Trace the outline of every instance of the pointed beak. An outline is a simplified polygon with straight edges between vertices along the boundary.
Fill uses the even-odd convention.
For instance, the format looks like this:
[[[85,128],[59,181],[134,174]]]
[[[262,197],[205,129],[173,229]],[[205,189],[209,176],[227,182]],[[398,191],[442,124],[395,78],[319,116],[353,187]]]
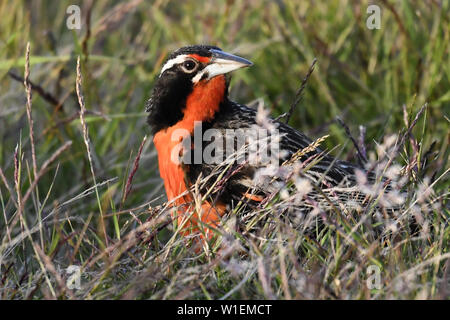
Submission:
[[[252,62],[241,57],[224,52],[220,50],[210,49],[212,56],[211,60],[207,67],[205,68],[208,73],[208,80],[218,75],[225,74],[235,70],[253,65]]]

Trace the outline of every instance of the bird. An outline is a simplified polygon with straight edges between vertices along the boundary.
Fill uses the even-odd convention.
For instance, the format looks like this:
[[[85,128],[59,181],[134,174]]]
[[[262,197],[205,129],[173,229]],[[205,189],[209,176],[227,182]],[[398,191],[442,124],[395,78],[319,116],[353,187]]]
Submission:
[[[257,109],[232,101],[229,97],[229,74],[236,70],[252,66],[252,62],[244,58],[224,51],[218,47],[209,45],[190,45],[178,49],[169,55],[156,79],[150,98],[146,104],[147,120],[152,132],[154,145],[157,151],[160,176],[164,182],[165,191],[174,208],[172,212],[173,217],[180,227],[181,235],[201,234],[201,238],[210,238],[214,229],[220,225],[222,217],[238,202],[244,200],[251,206],[256,206],[273,193],[274,189],[262,183],[255,183],[254,179],[259,167],[248,162],[233,163],[225,168],[207,162],[179,161],[185,156],[189,148],[204,151],[205,141],[193,146],[192,141],[196,128],[202,126],[202,132],[212,129],[225,134],[230,130],[252,129],[260,123]],[[319,147],[310,148],[315,142],[298,130],[279,120],[270,117],[267,124],[276,128],[279,134],[280,164],[284,164],[297,156],[299,162],[314,159],[315,163],[305,172],[305,177],[324,190],[334,187],[356,188],[355,172],[359,167],[349,162],[337,159]],[[196,201],[192,188],[201,178],[212,177],[200,190],[203,202]],[[180,141],[189,137],[189,143],[180,148]],[[189,154],[185,159],[192,160],[193,156]],[[298,152],[309,148],[305,154]],[[209,192],[213,186],[217,192]],[[345,196],[345,191],[337,197]],[[306,203],[303,208],[308,208]]]

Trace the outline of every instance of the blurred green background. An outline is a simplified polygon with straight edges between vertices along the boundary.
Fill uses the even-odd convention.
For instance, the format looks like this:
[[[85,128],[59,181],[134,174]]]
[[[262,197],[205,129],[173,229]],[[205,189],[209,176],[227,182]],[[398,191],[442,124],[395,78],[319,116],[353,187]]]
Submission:
[[[437,0],[419,1],[316,1],[198,1],[35,1],[1,1],[0,7],[0,164],[8,178],[12,179],[14,149],[21,139],[26,159],[30,159],[24,85],[11,76],[23,76],[27,40],[31,45],[31,81],[54,98],[50,102],[37,92],[33,92],[33,115],[35,127],[37,161],[40,165],[66,140],[74,141],[70,151],[61,155],[59,170],[52,193],[51,201],[60,202],[70,198],[92,184],[78,113],[79,109],[75,92],[76,57],[81,56],[85,100],[97,182],[118,177],[100,192],[105,208],[120,201],[124,180],[143,137],[150,132],[146,124],[144,108],[156,77],[167,54],[183,45],[205,43],[216,45],[227,51],[238,54],[253,61],[254,67],[234,73],[230,96],[242,104],[262,98],[274,117],[287,111],[314,57],[319,60],[304,93],[304,97],[289,123],[315,138],[330,133],[325,145],[330,148],[337,145],[344,147],[341,157],[354,160],[354,149],[341,126],[334,121],[339,115],[357,137],[360,124],[368,128],[365,140],[369,150],[386,134],[396,133],[405,128],[402,106],[406,105],[407,115],[410,119],[425,102],[430,103],[425,116],[414,130],[424,147],[437,140],[441,151],[447,149],[449,137],[450,73],[450,2]],[[157,170],[156,153],[148,138],[127,206],[137,205],[164,194]],[[381,10],[381,29],[369,30],[366,25],[368,4],[377,4]],[[66,11],[71,4],[79,5],[81,12],[81,30],[69,30],[66,23],[70,15]],[[80,211],[96,207],[95,197],[90,201],[84,201],[71,208]],[[49,173],[40,182],[43,197],[54,175]]]

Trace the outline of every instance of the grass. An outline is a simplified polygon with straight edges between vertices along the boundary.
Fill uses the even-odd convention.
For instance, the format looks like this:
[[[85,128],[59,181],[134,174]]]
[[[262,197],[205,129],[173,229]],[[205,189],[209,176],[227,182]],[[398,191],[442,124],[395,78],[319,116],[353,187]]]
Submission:
[[[211,1],[199,7],[198,2],[99,1],[82,3],[82,30],[68,30],[66,24],[68,1],[5,1],[0,4],[0,134],[0,299],[185,299],[266,299],[450,299],[449,275],[450,255],[449,198],[450,26],[448,1],[379,1],[382,19],[381,30],[368,30],[365,24],[369,2],[333,1],[325,3],[288,1]],[[254,67],[234,73],[230,93],[233,99],[244,104],[261,99],[274,117],[287,113],[315,57],[317,61],[289,123],[314,138],[330,136],[320,143],[342,159],[359,161],[353,139],[369,164],[394,181],[398,192],[383,193],[360,177],[359,186],[369,197],[368,205],[352,210],[347,202],[334,201],[332,210],[316,209],[313,216],[291,216],[298,199],[304,199],[302,174],[289,178],[287,184],[300,188],[292,194],[283,191],[246,217],[241,217],[238,205],[207,250],[196,251],[181,237],[171,219],[157,167],[157,157],[145,119],[144,107],[165,57],[172,50],[191,43],[210,43],[254,61]],[[382,208],[399,197],[404,207],[396,216],[384,216]],[[68,268],[72,265],[81,267],[80,289],[70,287]],[[380,270],[380,286],[370,288],[374,269]],[[325,218],[323,228],[313,228],[317,217]],[[301,228],[292,228],[294,217]]]

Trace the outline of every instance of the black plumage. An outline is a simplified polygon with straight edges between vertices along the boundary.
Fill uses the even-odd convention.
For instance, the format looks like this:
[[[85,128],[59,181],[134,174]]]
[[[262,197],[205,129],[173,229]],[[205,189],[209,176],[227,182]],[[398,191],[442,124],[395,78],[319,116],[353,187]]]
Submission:
[[[209,164],[204,162],[195,164],[193,157],[185,167],[190,185],[196,182],[199,176],[203,178],[208,177],[207,181],[204,185],[204,192],[216,184],[219,177],[224,176],[222,171],[226,166],[229,173],[225,183],[218,190],[220,200],[228,203],[241,200],[243,195],[247,192],[265,197],[278,190],[269,185],[259,185],[253,179],[257,170],[263,168],[264,164],[260,165],[241,163],[235,160],[233,164]],[[304,176],[322,189],[330,189],[334,187],[350,188],[355,186],[356,182],[354,174],[357,166],[349,162],[336,159],[323,150],[317,147],[303,155],[297,160],[302,161],[307,161],[311,159],[317,159],[316,163],[305,172]],[[215,129],[221,131],[224,140],[221,144],[225,146],[226,129],[242,129],[260,127],[257,121],[257,110],[248,107],[226,99],[222,104],[220,110],[212,121],[202,124],[202,130]],[[267,120],[277,128],[280,138],[279,145],[282,155],[277,164],[281,166],[295,154],[311,145],[313,141],[301,132],[282,122],[270,118]],[[204,142],[198,147],[203,150],[208,142]],[[368,177],[375,178],[371,173]],[[249,156],[248,151],[244,158]]]

